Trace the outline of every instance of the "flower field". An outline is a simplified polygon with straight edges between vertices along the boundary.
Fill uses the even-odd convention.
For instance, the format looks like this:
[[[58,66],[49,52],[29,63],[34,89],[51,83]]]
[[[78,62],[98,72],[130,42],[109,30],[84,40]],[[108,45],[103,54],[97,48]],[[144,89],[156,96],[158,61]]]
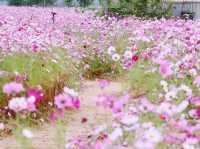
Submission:
[[[20,146],[5,147],[5,149],[15,149],[20,148],[31,149],[40,144],[36,141],[32,141],[35,137],[33,128],[41,128],[45,125],[54,126],[58,133],[55,137],[56,142],[52,148],[64,149],[180,149],[200,149],[200,21],[175,19],[145,20],[134,17],[117,18],[113,17],[99,16],[97,11],[66,8],[5,7],[1,7],[0,12],[0,140],[0,147],[4,139],[14,136],[16,141]],[[80,118],[74,134],[65,131],[75,125],[71,123],[71,117]],[[101,121],[93,114],[99,109]],[[90,126],[90,114],[93,118],[94,125]],[[78,129],[83,130],[87,125],[87,129],[79,134]],[[114,91],[117,83],[121,88]],[[87,85],[91,81],[92,87]],[[46,136],[51,135],[47,132]]]

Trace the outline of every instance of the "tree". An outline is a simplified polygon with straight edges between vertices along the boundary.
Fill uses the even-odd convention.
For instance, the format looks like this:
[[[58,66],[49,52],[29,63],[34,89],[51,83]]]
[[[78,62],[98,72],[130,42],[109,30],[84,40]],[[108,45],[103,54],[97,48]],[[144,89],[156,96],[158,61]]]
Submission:
[[[72,6],[72,4],[73,0],[65,0],[65,4],[70,7]]]
[[[164,10],[164,5],[163,0],[118,0],[118,3],[114,4],[110,3],[108,9],[110,13],[112,13],[122,15],[134,15],[140,17],[152,18],[155,17],[160,18],[164,16],[164,17],[169,15],[169,13],[171,10],[172,4],[169,4]],[[109,0],[105,0],[107,1]]]
[[[8,3],[9,1],[9,5],[13,5],[17,6],[24,5],[30,5],[28,6],[35,5],[43,5],[44,3],[44,1],[45,1],[45,5],[50,5],[54,4],[56,0],[13,0],[9,0]]]
[[[86,7],[90,5],[93,1],[94,0],[79,0],[80,6],[82,7]]]

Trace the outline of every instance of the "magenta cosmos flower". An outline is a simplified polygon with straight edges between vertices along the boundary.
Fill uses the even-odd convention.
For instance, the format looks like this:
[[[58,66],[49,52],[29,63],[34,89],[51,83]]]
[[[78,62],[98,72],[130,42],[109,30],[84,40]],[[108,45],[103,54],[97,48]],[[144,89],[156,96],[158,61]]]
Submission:
[[[196,114],[199,119],[200,117],[200,108],[196,110]]]
[[[30,97],[32,96],[35,97],[35,103],[38,104],[43,98],[43,93],[35,89],[29,89],[27,92],[27,96]]]
[[[72,101],[73,104],[73,108],[78,109],[80,108],[80,100],[77,98],[73,98]]]

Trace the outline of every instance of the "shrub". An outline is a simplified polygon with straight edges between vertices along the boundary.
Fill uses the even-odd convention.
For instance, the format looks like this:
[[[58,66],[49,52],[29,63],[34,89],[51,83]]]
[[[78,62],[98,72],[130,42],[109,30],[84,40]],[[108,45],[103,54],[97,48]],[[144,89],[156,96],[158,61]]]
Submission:
[[[119,63],[120,62],[114,62],[109,56],[105,54],[101,55],[99,55],[96,53],[89,52],[86,56],[85,56],[81,58],[81,62],[78,66],[79,70],[81,70],[83,77],[91,79],[99,78],[110,77],[112,76],[113,77],[119,76],[122,72],[122,68]]]
[[[156,18],[166,17],[170,15],[172,4],[168,5],[167,7],[167,4],[165,9],[164,4],[162,0],[119,0],[119,2],[114,4],[110,3],[109,6],[108,10],[109,14],[116,14],[124,16],[129,15],[134,15],[138,17],[144,17],[149,18],[158,17]]]

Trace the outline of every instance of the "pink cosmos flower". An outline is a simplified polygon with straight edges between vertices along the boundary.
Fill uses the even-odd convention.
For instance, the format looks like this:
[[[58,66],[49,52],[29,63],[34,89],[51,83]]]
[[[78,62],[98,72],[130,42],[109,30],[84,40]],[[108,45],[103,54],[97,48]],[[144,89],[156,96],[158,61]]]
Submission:
[[[34,43],[32,46],[33,53],[34,52],[36,52],[40,50],[38,48],[40,47],[38,45]]]
[[[133,62],[132,60],[125,60],[123,66],[124,64],[124,69],[130,69],[134,63]]]
[[[122,112],[123,107],[124,105],[124,101],[122,100],[118,100],[120,101],[117,101],[113,103],[112,112],[114,113],[118,113]]]
[[[27,110],[30,112],[36,111],[36,104],[35,106],[36,98],[33,96],[31,96],[27,98]]]
[[[165,138],[165,142],[169,143],[170,144],[180,144],[181,142],[181,140],[180,140],[176,137],[172,135],[166,135]]]
[[[11,95],[13,93],[19,93],[23,91],[24,91],[23,85],[19,83],[15,82],[11,82],[6,84],[3,86],[3,92],[8,95]]]
[[[25,81],[27,79],[27,75],[23,74],[24,75],[18,74],[15,76],[15,81]]]
[[[102,89],[106,87],[110,84],[110,81],[108,80],[98,80],[98,86]]]
[[[194,84],[198,86],[199,88],[200,86],[200,76],[197,76],[194,81]]]
[[[97,98],[97,105],[103,106],[105,108],[112,108],[115,100],[116,101],[117,101],[117,97],[112,95],[99,95]]]
[[[72,139],[68,141],[70,142],[65,145],[66,149],[74,148],[83,149],[87,149],[88,148],[88,144],[87,146],[84,141],[80,138],[72,138]]]
[[[157,111],[156,110],[156,106],[150,102],[147,98],[144,97],[140,99],[141,109],[142,111],[145,110],[153,112]]]
[[[50,113],[49,115],[49,119],[52,121],[54,121],[58,119],[59,118],[63,118],[64,116],[64,110],[62,109],[56,109],[56,110]]]
[[[41,103],[41,101],[43,97],[43,93],[42,93],[39,91],[35,89],[29,89],[27,92],[27,96],[30,97],[32,96],[35,97],[35,104],[38,104],[40,101]]]
[[[57,108],[61,109],[74,107],[73,106],[73,98],[70,96],[66,94],[59,94],[61,95],[57,95],[55,98],[54,103],[57,107]]]
[[[104,149],[102,148],[103,144],[103,143],[99,141],[95,144],[94,149]]]
[[[196,106],[200,106],[200,97],[196,96],[198,97],[193,97],[189,99],[190,103]]]
[[[171,63],[166,61],[162,61],[160,64],[160,68],[159,69],[161,76],[165,78],[170,76],[171,74],[172,76],[173,71],[172,73],[171,67]]]

